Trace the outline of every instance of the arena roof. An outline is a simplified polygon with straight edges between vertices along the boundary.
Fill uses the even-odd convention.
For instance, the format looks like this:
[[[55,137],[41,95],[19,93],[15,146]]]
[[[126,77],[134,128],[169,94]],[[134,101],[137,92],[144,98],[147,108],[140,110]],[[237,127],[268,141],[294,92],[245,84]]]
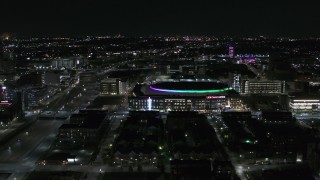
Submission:
[[[220,95],[225,95],[233,89],[227,86],[227,84],[216,82],[160,82],[162,83],[158,83],[150,85],[142,85],[140,89],[140,92],[144,95],[156,95],[187,96],[200,96],[215,95],[219,94]],[[140,93],[135,93],[138,94]]]

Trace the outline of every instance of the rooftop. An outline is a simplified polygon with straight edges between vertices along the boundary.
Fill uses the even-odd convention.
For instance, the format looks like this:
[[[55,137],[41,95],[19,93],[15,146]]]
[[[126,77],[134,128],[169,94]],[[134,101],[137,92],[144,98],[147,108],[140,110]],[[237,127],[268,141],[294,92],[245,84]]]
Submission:
[[[190,82],[163,82],[150,85],[142,84],[136,85],[136,86],[133,91],[134,94],[138,96],[144,96],[142,95],[149,96],[149,95],[156,96],[191,96],[189,95],[196,96],[217,95],[228,95],[233,92],[236,93],[226,84],[218,82],[211,82],[194,81]]]

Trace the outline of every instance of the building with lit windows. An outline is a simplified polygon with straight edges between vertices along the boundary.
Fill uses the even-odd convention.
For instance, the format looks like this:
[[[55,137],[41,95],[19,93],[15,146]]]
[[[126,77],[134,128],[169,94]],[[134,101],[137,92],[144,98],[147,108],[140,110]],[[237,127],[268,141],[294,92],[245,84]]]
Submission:
[[[126,80],[122,80],[118,78],[109,78],[102,80],[100,83],[100,94],[103,95],[122,95],[126,93],[127,91],[128,86],[128,82]]]
[[[241,93],[244,94],[281,94],[285,93],[285,81],[273,80],[246,80],[242,81]]]
[[[320,109],[320,100],[318,99],[304,99],[301,98],[297,99],[291,99],[289,105],[292,112],[310,112],[319,111]]]
[[[88,63],[87,59],[80,58],[78,59],[57,59],[52,61],[51,66],[52,68],[57,69],[64,69],[62,68],[69,69],[78,68],[84,66],[88,64]]]
[[[95,111],[89,112],[91,111],[80,111],[79,114],[75,114],[71,115],[69,123],[66,123],[60,126],[58,135],[60,143],[75,144],[84,144],[92,142],[96,142],[100,138],[103,131],[103,128],[107,125],[105,121],[107,116],[106,115],[103,111]]]
[[[240,93],[241,91],[241,84],[240,86],[241,78],[241,74],[233,74],[231,79],[232,81],[232,87],[236,92]]]
[[[39,87],[33,87],[25,89],[24,94],[24,104],[27,110],[32,110],[39,109],[42,105],[44,101],[45,100],[48,93],[48,87],[46,86],[43,86]]]
[[[227,106],[226,97],[224,96],[218,96],[213,99],[208,98],[204,97],[171,97],[155,96],[149,97],[141,96],[139,97],[130,97],[129,100],[129,106],[130,110],[147,110],[170,111],[199,111],[214,110],[218,111],[223,109]]]
[[[193,65],[167,65],[167,74],[181,73],[193,75],[196,74],[197,68],[197,66]]]
[[[225,84],[218,82],[212,82],[190,81],[188,82],[162,82],[150,85],[142,84],[137,84],[133,91],[131,96],[128,98],[129,104],[129,110],[136,111],[150,110],[163,112],[174,111],[198,111],[202,112],[219,111],[223,111],[224,109],[233,108],[233,105],[235,105],[243,107],[243,106],[236,104],[240,101],[236,101],[235,99],[239,98],[237,93]],[[232,103],[230,102],[231,97],[233,98]]]

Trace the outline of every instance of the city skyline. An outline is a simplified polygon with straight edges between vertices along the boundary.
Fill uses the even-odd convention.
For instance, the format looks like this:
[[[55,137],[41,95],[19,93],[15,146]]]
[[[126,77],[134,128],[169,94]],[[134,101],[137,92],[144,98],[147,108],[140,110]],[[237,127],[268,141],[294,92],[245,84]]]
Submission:
[[[67,178],[88,180],[117,179],[221,179],[225,180],[272,179],[291,179],[308,180],[319,178],[320,168],[319,142],[320,126],[320,38],[272,38],[266,37],[244,38],[224,38],[204,36],[174,36],[129,38],[121,36],[94,36],[71,38],[26,37],[4,34],[0,40],[0,141],[0,179],[32,180],[36,179]]]

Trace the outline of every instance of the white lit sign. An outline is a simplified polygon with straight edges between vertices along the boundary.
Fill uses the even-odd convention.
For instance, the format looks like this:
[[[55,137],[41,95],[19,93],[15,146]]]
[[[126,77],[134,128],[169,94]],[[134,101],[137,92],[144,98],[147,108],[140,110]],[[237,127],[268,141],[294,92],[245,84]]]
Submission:
[[[224,99],[226,97],[224,96],[206,96],[206,99]]]
[[[7,101],[1,101],[0,104],[1,105],[9,106],[13,104]]]

